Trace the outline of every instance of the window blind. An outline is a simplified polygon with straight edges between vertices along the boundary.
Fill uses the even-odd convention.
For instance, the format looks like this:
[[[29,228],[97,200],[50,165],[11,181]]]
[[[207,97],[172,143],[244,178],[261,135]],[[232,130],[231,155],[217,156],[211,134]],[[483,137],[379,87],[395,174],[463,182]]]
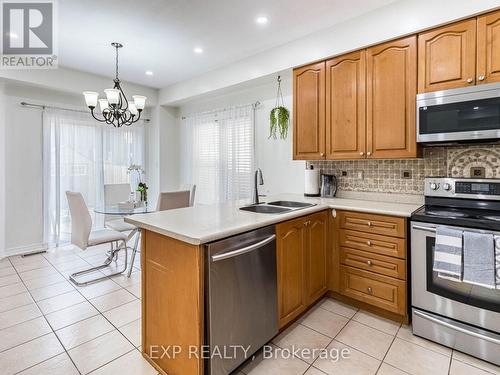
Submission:
[[[206,204],[252,198],[252,174],[254,166],[254,117],[252,104],[192,115],[187,118],[185,123],[187,135],[185,145],[188,152],[188,164],[190,179],[187,183],[197,184],[197,193],[196,202]]]

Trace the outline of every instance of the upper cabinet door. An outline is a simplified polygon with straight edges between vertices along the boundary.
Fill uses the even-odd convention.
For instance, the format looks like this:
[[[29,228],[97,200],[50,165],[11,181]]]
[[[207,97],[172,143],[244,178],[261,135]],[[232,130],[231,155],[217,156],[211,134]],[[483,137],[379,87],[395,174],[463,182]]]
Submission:
[[[325,62],[321,62],[294,70],[294,96],[293,115],[294,159],[299,160],[315,160],[324,159],[325,155]]]
[[[476,19],[470,19],[423,33],[418,35],[418,67],[419,77],[418,90],[420,93],[467,86],[475,84],[476,68]]]
[[[500,11],[496,11],[477,18],[477,83],[490,83],[500,81]]]
[[[366,98],[365,94],[366,80],[366,58],[365,51],[361,50],[326,61],[326,159],[357,159],[365,157],[366,147],[366,123],[365,116],[366,110],[365,106]]]
[[[417,46],[416,35],[390,42],[367,49],[367,157],[372,158],[408,158],[417,156],[416,131],[416,114]]]

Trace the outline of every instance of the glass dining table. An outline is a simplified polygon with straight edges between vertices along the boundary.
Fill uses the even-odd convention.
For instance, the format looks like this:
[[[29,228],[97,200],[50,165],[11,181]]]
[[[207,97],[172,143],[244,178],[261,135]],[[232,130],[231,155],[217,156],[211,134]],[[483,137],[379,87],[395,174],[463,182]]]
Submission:
[[[156,211],[155,210],[145,205],[134,208],[127,208],[117,204],[108,205],[98,206],[94,208],[94,213],[99,214],[121,217],[129,216],[139,214],[143,214],[148,213]],[[130,277],[132,272],[136,254],[138,250],[139,242],[141,235],[141,231],[139,227],[134,228],[129,235],[129,239],[131,239],[136,235],[134,246],[132,249],[131,264],[126,277]]]

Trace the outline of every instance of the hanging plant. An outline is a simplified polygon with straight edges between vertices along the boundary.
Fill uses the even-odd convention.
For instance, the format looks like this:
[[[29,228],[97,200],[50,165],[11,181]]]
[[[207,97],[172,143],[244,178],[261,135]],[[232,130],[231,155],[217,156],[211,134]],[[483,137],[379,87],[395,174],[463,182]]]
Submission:
[[[280,139],[286,139],[288,133],[290,114],[288,109],[284,106],[284,102],[281,87],[281,78],[279,75],[277,80],[278,86],[276,102],[275,107],[271,110],[270,115],[270,134],[269,138],[277,139],[279,134]]]

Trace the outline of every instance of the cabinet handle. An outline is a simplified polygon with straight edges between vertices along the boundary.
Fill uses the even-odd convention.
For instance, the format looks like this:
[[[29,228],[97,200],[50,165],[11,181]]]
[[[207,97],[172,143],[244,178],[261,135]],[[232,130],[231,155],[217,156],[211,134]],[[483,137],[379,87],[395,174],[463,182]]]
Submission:
[[[371,156],[371,152],[367,152],[367,156]]]
[[[372,294],[373,292],[372,288],[370,287],[368,287],[367,290],[368,294]]]
[[[320,153],[320,156],[323,157],[326,155],[324,153]]]
[[[373,225],[371,221],[368,221],[367,224],[368,227],[371,227]]]
[[[373,264],[371,260],[368,260],[367,263],[368,266],[372,266],[372,264]]]
[[[364,152],[360,152],[359,155],[362,156],[364,155]]]
[[[467,81],[467,83],[472,83],[473,81],[473,79],[472,78],[468,78]]]
[[[480,75],[478,78],[479,81],[483,81],[485,78],[485,76],[484,75]]]
[[[368,246],[372,246],[372,242],[371,241],[367,241],[367,244]]]

